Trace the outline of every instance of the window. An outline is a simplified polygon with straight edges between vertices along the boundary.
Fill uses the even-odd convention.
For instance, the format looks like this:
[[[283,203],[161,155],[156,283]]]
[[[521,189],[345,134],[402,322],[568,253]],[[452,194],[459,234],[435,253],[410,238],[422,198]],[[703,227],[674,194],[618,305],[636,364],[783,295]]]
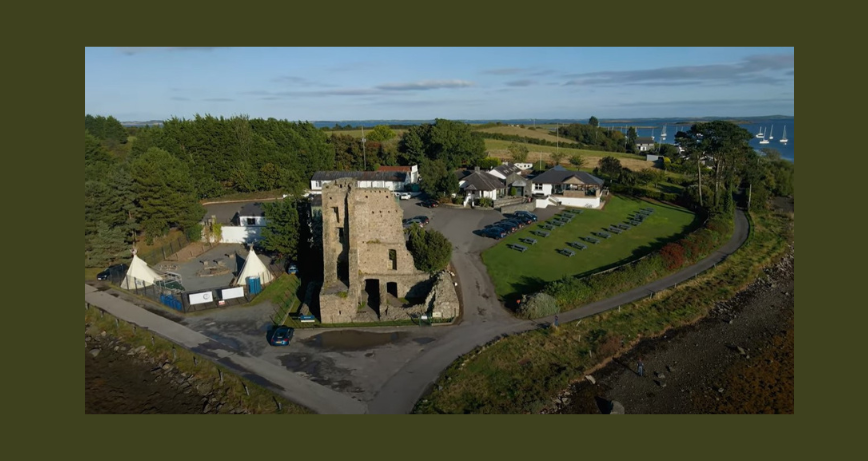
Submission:
[[[337,207],[334,207],[332,208],[335,216],[335,218],[338,223],[340,222],[340,217],[339,212]]]
[[[543,184],[535,183],[534,186],[534,190],[537,191],[542,191],[543,189]]]
[[[391,262],[391,269],[393,270],[397,270],[397,255],[396,250],[392,249],[390,250],[389,251],[389,259]]]
[[[344,229],[342,228],[338,228],[338,236],[339,242],[343,243],[344,239]]]

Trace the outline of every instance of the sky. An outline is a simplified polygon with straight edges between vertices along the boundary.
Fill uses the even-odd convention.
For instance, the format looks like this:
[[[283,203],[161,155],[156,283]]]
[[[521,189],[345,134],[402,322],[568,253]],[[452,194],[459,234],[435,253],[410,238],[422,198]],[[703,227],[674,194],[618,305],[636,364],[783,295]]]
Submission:
[[[85,114],[111,116],[123,121],[143,121],[211,115],[313,121],[387,120],[559,118],[563,119],[622,118],[794,115],[794,48],[586,48],[564,47],[538,48],[221,48],[195,47],[101,48],[85,48]]]

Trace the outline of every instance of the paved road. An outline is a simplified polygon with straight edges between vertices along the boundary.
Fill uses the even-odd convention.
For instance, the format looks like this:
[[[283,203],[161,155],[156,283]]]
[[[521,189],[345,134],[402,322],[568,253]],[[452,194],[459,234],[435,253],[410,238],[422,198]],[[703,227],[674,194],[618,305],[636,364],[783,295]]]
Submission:
[[[309,381],[277,365],[233,350],[193,330],[87,286],[85,300],[124,320],[149,328],[164,337],[256,379],[288,398],[319,413],[364,413],[407,414],[426,390],[453,361],[480,345],[502,336],[526,331],[546,325],[553,320],[548,318],[529,321],[514,318],[498,302],[494,288],[479,255],[495,241],[474,236],[473,231],[502,218],[498,212],[444,208],[429,210],[402,203],[406,216],[425,214],[431,217],[431,226],[443,232],[454,244],[453,263],[460,282],[463,310],[461,323],[409,361],[391,376],[368,405],[336,391]],[[742,211],[737,210],[733,237],[721,249],[699,263],[670,276],[647,285],[559,315],[564,322],[580,319],[647,297],[652,293],[688,279],[713,266],[738,249],[748,237],[748,222]]]
[[[508,314],[498,305],[496,309],[500,313],[488,316],[480,315],[480,311],[491,309],[491,299],[484,295],[495,292],[478,254],[458,253],[454,254],[453,261],[463,286],[462,296],[467,316],[464,323],[455,328],[449,335],[405,366],[392,377],[368,406],[368,413],[402,414],[410,412],[429,386],[437,380],[441,372],[460,356],[502,335],[523,332],[552,322],[554,317],[521,322]],[[721,261],[741,247],[748,235],[749,227],[746,217],[741,210],[737,210],[733,235],[729,242],[716,252],[704,260],[677,273],[636,289],[618,295],[559,315],[559,320],[568,322],[616,308],[621,305],[649,297],[652,293],[689,279]],[[467,289],[468,279],[471,283],[480,282],[482,289]]]
[[[121,319],[152,331],[160,336],[223,365],[231,369],[235,372],[269,388],[290,400],[305,406],[318,413],[331,414],[360,414],[366,412],[364,404],[345,395],[314,383],[282,368],[243,353],[232,350],[222,344],[186,327],[113,296],[107,292],[98,291],[92,287],[85,285],[85,300],[90,303]]]

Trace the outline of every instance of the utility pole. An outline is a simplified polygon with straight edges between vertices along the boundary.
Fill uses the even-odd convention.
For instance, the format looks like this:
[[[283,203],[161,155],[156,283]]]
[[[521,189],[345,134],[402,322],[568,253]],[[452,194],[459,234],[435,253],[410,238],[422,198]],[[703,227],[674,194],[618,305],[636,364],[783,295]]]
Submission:
[[[363,126],[361,127],[362,131],[362,135],[361,140],[363,147],[363,160],[364,166],[363,171],[366,171],[366,141],[364,133],[364,128]]]

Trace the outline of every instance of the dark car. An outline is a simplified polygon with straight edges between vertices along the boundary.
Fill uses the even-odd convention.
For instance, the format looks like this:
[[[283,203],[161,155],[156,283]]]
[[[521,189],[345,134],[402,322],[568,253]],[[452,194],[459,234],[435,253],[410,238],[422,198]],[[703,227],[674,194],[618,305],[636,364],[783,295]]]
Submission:
[[[520,221],[521,220],[513,219],[506,219],[501,222],[512,225],[519,229],[523,228],[526,224]]]
[[[421,205],[428,208],[434,208],[439,206],[439,202],[435,200],[431,199],[428,199],[421,202]]]
[[[517,221],[526,225],[531,225],[534,221],[534,220],[528,216],[516,214],[510,219]]]
[[[506,232],[502,229],[496,226],[492,226],[482,230],[482,235],[496,239],[500,239],[506,237]]]
[[[425,225],[429,224],[430,220],[430,218],[426,216],[422,215],[423,216],[417,216],[411,219],[416,220],[417,220],[423,224]]]
[[[111,266],[97,275],[97,279],[102,281],[107,280],[110,278],[117,278],[124,275],[129,267],[125,264],[117,264],[112,266]]]
[[[502,221],[495,224],[495,225],[502,228],[506,230],[510,233],[514,232],[518,230],[518,228],[514,223],[504,222],[506,221]]]
[[[517,211],[514,215],[521,217],[526,217],[530,219],[535,222],[539,219],[538,218],[535,214],[529,212],[523,211]]]
[[[286,326],[279,326],[269,332],[268,337],[268,343],[273,346],[288,346],[294,334],[294,329]]]

